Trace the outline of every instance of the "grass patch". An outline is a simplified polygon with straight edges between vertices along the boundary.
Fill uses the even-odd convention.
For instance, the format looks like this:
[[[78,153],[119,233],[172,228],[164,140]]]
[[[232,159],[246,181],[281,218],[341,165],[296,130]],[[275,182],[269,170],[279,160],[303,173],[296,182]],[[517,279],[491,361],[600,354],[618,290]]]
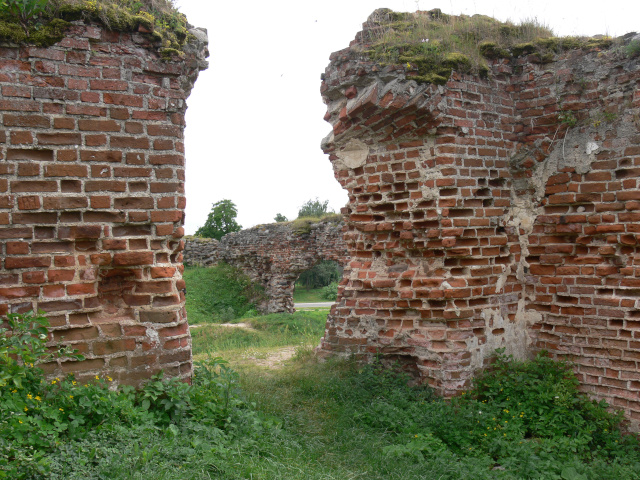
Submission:
[[[206,323],[223,323],[247,315],[255,314],[257,305],[264,295],[262,288],[251,283],[250,279],[239,270],[226,264],[222,263],[212,267],[185,267],[183,275],[187,287],[186,308],[190,325]]]
[[[295,303],[309,303],[324,302],[328,301],[321,296],[323,287],[306,289],[305,287],[297,284],[294,291],[293,298]]]
[[[640,451],[636,437],[620,435],[617,418],[607,413],[605,409],[581,396],[572,386],[571,374],[563,364],[557,364],[540,357],[535,362],[519,363],[502,356],[495,371],[485,378],[486,383],[456,401],[445,401],[436,397],[428,388],[407,386],[407,378],[376,366],[362,367],[346,362],[317,363],[310,355],[268,375],[254,369],[241,370],[240,383],[249,401],[256,404],[258,410],[282,420],[284,442],[269,450],[269,462],[253,457],[245,462],[260,479],[335,479],[352,478],[412,480],[425,479],[594,479],[640,479]],[[532,408],[542,389],[558,382],[569,394],[558,401],[541,398],[540,405],[553,407],[541,416]],[[536,434],[528,430],[523,419],[528,415],[537,424],[544,425],[544,431]],[[562,425],[572,424],[578,416],[585,422],[569,434]],[[527,405],[527,415],[521,417],[518,403]],[[494,388],[506,396],[493,396]],[[568,398],[573,399],[569,412],[566,405]]]
[[[399,13],[386,9],[380,9],[374,22],[379,28],[372,30],[364,50],[373,60],[382,64],[403,65],[409,77],[420,83],[445,84],[453,71],[485,75],[490,73],[486,59],[517,57],[521,55],[533,55],[532,60],[541,63],[551,62],[555,54],[564,50],[579,48],[609,48],[614,42],[609,38],[554,37],[551,30],[534,19],[520,23],[502,22],[484,15],[458,16],[444,14],[438,9],[413,13]]]
[[[242,321],[249,324],[252,329],[224,327],[217,325],[208,325],[197,328],[191,330],[194,355],[201,355],[222,356],[229,358],[246,356],[247,351],[267,350],[280,347],[318,344],[324,331],[328,309],[319,309],[314,311],[298,311],[292,314],[284,313],[279,313],[243,319]]]

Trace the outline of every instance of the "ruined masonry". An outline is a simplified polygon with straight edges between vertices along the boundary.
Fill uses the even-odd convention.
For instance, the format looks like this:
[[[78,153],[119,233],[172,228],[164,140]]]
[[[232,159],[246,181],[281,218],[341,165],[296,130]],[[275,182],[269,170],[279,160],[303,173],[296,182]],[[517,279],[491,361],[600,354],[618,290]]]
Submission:
[[[444,87],[413,82],[404,66],[378,66],[362,51],[384,10],[373,13],[349,48],[332,54],[321,88],[333,132],[322,142],[339,182],[349,193],[345,238],[351,259],[328,321],[319,354],[369,358],[377,354],[400,363],[447,396],[469,386],[473,373],[500,346],[521,359],[542,349],[573,361],[584,392],[624,410],[637,429],[640,419],[640,67],[638,58],[628,59],[620,49],[566,51],[547,64],[534,55],[491,61],[489,78],[454,73]],[[577,119],[575,126],[558,120],[563,110]]]
[[[343,224],[325,221],[309,225],[308,231],[298,232],[291,223],[281,223],[262,225],[226,235],[219,241],[194,237],[187,238],[184,253],[184,265],[196,265],[207,266],[222,262],[238,267],[256,283],[263,286],[266,299],[259,307],[264,313],[287,312],[294,312],[293,295],[295,283],[301,273],[309,269],[322,260],[333,260],[345,267],[348,260],[346,246],[342,237]]]
[[[165,62],[143,35],[109,31],[97,26],[75,22],[63,40],[49,48],[6,45],[0,47],[0,234],[0,314],[42,309],[51,322],[51,343],[62,341],[79,350],[88,360],[45,365],[52,376],[74,371],[80,379],[99,373],[111,375],[118,383],[136,384],[162,369],[169,375],[185,378],[191,376],[191,344],[184,306],[182,268],[184,189],[184,126],[185,102],[200,71],[207,67],[207,32],[195,28],[184,58]]]

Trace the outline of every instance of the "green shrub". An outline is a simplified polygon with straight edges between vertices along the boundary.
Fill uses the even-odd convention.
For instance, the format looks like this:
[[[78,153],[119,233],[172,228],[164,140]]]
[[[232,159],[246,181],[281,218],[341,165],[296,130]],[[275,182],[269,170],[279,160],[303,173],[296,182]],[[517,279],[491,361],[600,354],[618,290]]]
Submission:
[[[321,295],[322,298],[329,301],[334,301],[337,299],[338,291],[338,284],[337,282],[333,282],[328,285],[322,288]]]
[[[640,56],[640,40],[632,40],[625,48],[625,52],[628,57],[633,58]]]
[[[263,300],[264,296],[263,288],[252,283],[250,279],[238,269],[227,264],[221,263],[211,267],[186,267],[183,276],[186,283],[186,307],[190,324],[211,323],[225,323],[243,316],[249,311],[257,309],[257,305]]]

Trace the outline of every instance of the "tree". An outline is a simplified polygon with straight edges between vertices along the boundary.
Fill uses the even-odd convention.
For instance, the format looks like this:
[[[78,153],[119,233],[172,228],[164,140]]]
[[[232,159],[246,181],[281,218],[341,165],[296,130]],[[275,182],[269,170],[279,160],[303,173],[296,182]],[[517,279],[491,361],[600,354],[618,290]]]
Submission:
[[[278,223],[282,222],[286,222],[288,221],[287,217],[281,214],[282,213],[277,213],[274,219],[274,221]]]
[[[301,285],[307,289],[323,287],[338,281],[342,278],[343,270],[341,266],[336,262],[328,260],[325,260],[318,263],[310,269],[301,273],[297,281]]]
[[[298,214],[298,218],[307,217],[313,217],[318,218],[328,213],[333,213],[333,210],[329,211],[328,208],[329,199],[322,202],[317,198],[314,200],[309,200],[305,203],[301,207]]]
[[[226,234],[239,231],[242,227],[238,224],[235,219],[237,215],[237,208],[231,200],[225,199],[213,204],[204,226],[200,227],[196,232],[196,236],[212,238],[219,240]]]

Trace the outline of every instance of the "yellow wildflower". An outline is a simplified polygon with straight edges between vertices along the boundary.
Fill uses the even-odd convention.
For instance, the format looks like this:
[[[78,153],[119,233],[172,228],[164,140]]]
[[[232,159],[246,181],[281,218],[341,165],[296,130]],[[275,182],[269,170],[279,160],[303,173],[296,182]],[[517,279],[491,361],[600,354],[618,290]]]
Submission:
[[[40,401],[41,401],[41,397],[40,396],[36,396],[35,399],[35,400]]]
[[[27,397],[28,399],[32,399],[34,397],[30,394],[28,394]]]

